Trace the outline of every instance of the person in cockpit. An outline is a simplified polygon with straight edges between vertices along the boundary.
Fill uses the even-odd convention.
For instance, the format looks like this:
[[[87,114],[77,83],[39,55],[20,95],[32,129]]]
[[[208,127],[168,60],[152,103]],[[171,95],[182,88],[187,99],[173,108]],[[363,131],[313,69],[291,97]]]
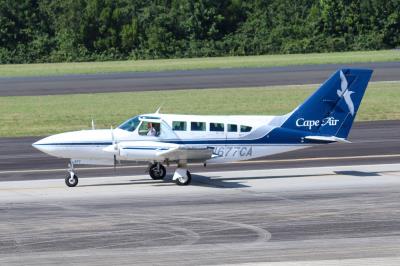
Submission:
[[[152,123],[148,123],[147,125],[148,129],[147,136],[155,136],[157,135],[157,131],[156,130],[153,126]]]

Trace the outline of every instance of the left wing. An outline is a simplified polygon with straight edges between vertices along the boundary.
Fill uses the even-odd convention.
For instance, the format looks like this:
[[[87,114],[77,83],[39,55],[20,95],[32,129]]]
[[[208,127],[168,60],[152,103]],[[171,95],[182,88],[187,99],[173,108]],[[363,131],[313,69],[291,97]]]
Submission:
[[[217,156],[213,154],[214,147],[197,147],[183,146],[179,146],[166,151],[162,151],[158,152],[157,156],[161,158],[171,160],[171,161],[176,160],[207,160]]]
[[[189,161],[194,160],[206,160],[216,157],[213,153],[214,148],[207,146],[192,146],[152,141],[125,141],[105,147],[103,151],[117,155],[119,159],[126,160],[147,161],[152,160],[161,161],[166,159],[170,161],[185,160]]]

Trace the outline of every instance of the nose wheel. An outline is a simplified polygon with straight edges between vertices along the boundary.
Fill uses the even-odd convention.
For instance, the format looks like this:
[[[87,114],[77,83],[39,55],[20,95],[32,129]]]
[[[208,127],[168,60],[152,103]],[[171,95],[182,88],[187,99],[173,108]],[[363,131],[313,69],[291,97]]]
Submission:
[[[166,168],[160,163],[155,163],[151,165],[149,169],[149,173],[150,177],[154,180],[158,180],[163,179],[166,175]]]
[[[75,187],[78,183],[78,176],[75,174],[72,161],[71,162],[69,165],[68,174],[65,179],[65,182],[68,187]]]
[[[65,179],[65,182],[68,187],[75,187],[78,183],[78,179],[77,175],[73,174],[72,177],[69,173]]]

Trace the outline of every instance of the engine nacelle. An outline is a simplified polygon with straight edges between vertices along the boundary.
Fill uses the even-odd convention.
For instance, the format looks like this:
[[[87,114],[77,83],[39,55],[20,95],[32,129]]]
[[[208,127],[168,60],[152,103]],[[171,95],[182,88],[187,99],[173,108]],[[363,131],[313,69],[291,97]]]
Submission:
[[[160,154],[177,147],[177,144],[173,144],[157,142],[153,141],[136,141],[134,142],[123,142],[118,144],[119,154],[119,158],[123,160],[144,161],[157,161],[163,159]]]

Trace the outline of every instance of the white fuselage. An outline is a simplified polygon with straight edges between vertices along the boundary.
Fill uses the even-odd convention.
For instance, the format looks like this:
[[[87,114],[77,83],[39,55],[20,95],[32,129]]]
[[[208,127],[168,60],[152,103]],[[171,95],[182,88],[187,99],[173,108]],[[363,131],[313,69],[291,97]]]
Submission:
[[[86,130],[63,133],[50,136],[33,144],[34,147],[52,156],[71,159],[77,164],[99,164],[110,165],[114,163],[114,158],[118,160],[143,161],[164,161],[170,158],[164,153],[176,149],[184,149],[189,151],[176,155],[173,160],[189,162],[204,159],[195,152],[191,152],[190,148],[212,148],[214,155],[204,161],[208,163],[213,163],[246,160],[308,147],[300,143],[276,143],[268,141],[269,133],[283,123],[287,116],[210,116],[188,115],[156,114],[147,114],[130,119],[114,130]],[[147,135],[142,123],[159,124],[160,135],[155,136]],[[112,150],[114,146],[116,151]]]

